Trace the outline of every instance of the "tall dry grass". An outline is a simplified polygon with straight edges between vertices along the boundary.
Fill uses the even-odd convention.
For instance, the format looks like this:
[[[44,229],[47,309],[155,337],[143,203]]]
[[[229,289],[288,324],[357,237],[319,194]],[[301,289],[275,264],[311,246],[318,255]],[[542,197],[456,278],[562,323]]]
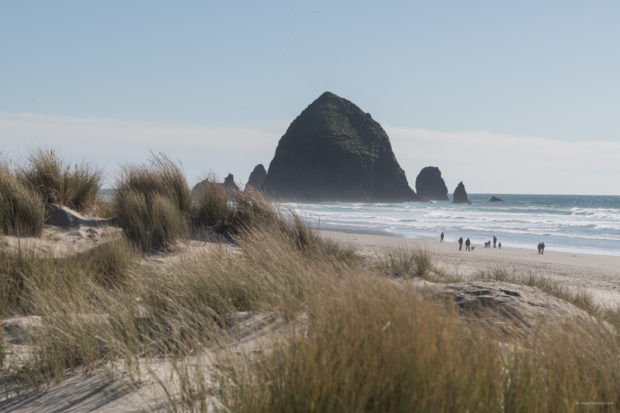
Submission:
[[[44,205],[42,199],[30,186],[20,181],[7,167],[0,165],[0,232],[11,235],[26,236],[37,236],[41,234],[44,218]]]
[[[380,255],[376,261],[376,266],[387,275],[398,277],[419,277],[425,279],[432,280],[437,279],[440,272],[436,269],[429,251],[419,250],[412,250],[404,248],[393,248]]]
[[[381,276],[383,270],[358,258],[352,250],[324,240],[294,217],[288,219],[259,200],[243,199],[232,205],[247,215],[235,236],[235,247],[225,243],[193,256],[185,256],[169,265],[140,265],[127,244],[119,243],[68,259],[39,256],[28,250],[0,256],[0,292],[4,297],[20,297],[2,309],[4,314],[41,316],[40,327],[31,333],[32,357],[20,366],[5,360],[3,372],[28,387],[61,379],[69,370],[81,367],[87,371],[118,362],[139,377],[141,360],[164,356],[179,360],[199,354],[206,348],[221,351],[223,345],[233,345],[227,334],[235,329],[239,312],[277,314],[297,327],[250,354],[230,352],[217,360],[218,385],[207,382],[202,370],[175,370],[181,379],[183,399],[171,401],[171,410],[205,411],[208,398],[215,394],[227,409],[240,412],[339,411],[363,412],[470,411],[538,412],[579,410],[578,402],[600,401],[614,403],[597,407],[611,412],[620,403],[620,342],[617,332],[602,324],[574,321],[524,337],[499,336],[472,320],[462,320],[452,306],[425,298],[405,282]],[[405,254],[404,259],[395,259],[390,268],[401,267],[414,276],[420,267],[430,269],[431,256],[419,262]],[[179,389],[166,388],[167,394],[175,395]],[[168,202],[181,210],[171,195]]]
[[[156,251],[169,248],[178,240],[188,237],[191,202],[188,185],[180,167],[164,155],[160,154],[152,157],[149,164],[137,166],[129,166],[125,167],[117,185],[113,200],[113,213],[128,239],[144,252]]]
[[[278,412],[299,411],[322,412],[417,412],[484,411],[525,412],[576,411],[579,402],[600,401],[608,403],[600,410],[612,412],[620,401],[617,352],[619,338],[607,330],[594,325],[584,326],[576,322],[541,332],[526,340],[507,342],[499,340],[481,326],[466,324],[450,309],[422,299],[413,291],[388,281],[362,277],[345,281],[331,294],[319,296],[308,305],[308,328],[260,353],[230,360],[220,379],[223,403],[233,412]]]
[[[19,169],[19,176],[21,180],[27,183],[40,193],[46,204],[57,204],[64,205],[79,211],[85,211],[89,209],[95,204],[98,190],[102,180],[102,172],[88,164],[70,164],[60,158],[54,150],[38,149],[31,153],[26,164]]]

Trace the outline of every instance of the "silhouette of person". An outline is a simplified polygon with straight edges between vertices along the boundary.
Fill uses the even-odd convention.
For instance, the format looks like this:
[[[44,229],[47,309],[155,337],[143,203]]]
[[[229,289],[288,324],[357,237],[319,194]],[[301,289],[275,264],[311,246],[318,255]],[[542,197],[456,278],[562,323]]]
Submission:
[[[538,253],[540,256],[542,248],[541,246],[543,244],[539,242],[537,246]]]
[[[444,234],[442,231],[440,237],[440,242],[444,242]]]
[[[459,245],[459,251],[463,250],[462,249],[463,242],[463,238],[461,236],[458,241]]]
[[[541,242],[541,255],[544,254],[545,245],[544,242]]]
[[[499,242],[498,247],[500,250],[502,246],[501,242]]]
[[[497,239],[496,236],[493,236],[493,248],[496,248]]]
[[[468,237],[466,241],[465,240],[466,250],[468,251],[472,251],[470,250],[471,242],[469,238]]]

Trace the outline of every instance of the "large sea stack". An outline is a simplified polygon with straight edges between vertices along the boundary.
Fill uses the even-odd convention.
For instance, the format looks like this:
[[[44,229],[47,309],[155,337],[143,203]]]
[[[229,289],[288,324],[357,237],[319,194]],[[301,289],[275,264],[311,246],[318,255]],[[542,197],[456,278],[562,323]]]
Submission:
[[[262,189],[266,178],[267,172],[262,164],[258,164],[253,170],[250,175],[246,186],[251,186],[258,190]]]
[[[471,203],[468,198],[467,191],[466,193],[465,187],[462,181],[457,185],[457,186],[455,190],[454,189],[453,199],[453,203],[460,203],[471,204]]]
[[[441,175],[441,172],[438,167],[433,167],[429,166],[422,169],[416,178],[415,189],[418,195],[429,200],[433,200],[448,201],[448,191],[444,181]]]
[[[394,155],[388,136],[381,126],[354,104],[329,92],[325,92],[305,109],[291,124],[278,143],[275,155],[270,164],[265,183],[265,190],[275,197],[300,201],[328,201],[389,202],[416,201],[420,199],[409,186],[404,172],[400,167]]]

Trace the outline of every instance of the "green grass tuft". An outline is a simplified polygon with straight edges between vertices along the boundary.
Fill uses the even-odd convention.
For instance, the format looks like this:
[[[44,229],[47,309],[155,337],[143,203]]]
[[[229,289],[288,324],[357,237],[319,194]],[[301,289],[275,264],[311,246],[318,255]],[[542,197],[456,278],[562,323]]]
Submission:
[[[154,155],[149,165],[126,167],[118,183],[113,202],[113,213],[128,239],[144,252],[150,252],[169,248],[176,241],[187,237],[189,232],[189,216],[191,204],[189,190],[184,175],[176,164],[163,155]]]
[[[57,204],[64,205],[79,211],[87,211],[95,204],[100,184],[102,180],[102,172],[86,164],[76,164],[72,166],[61,159],[54,150],[47,150],[39,149],[30,154],[27,164],[20,169],[19,175],[22,180],[30,185],[41,194],[46,204]]]
[[[33,190],[30,186],[20,181],[5,167],[0,164],[0,232],[11,235],[24,236],[39,236],[42,230],[44,219],[44,205],[42,200],[38,193]]]

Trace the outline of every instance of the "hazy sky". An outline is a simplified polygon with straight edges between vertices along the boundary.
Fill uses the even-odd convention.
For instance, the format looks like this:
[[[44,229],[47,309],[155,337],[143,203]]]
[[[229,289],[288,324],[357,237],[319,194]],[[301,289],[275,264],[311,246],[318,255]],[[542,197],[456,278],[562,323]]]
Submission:
[[[87,160],[106,169],[110,183],[120,164],[146,161],[150,151],[163,152],[182,162],[191,184],[211,171],[223,177],[231,171],[242,184],[259,161],[268,166],[279,139],[292,119],[326,89],[352,101],[383,125],[390,136],[396,156],[412,184],[422,166],[439,165],[450,191],[463,179],[469,192],[620,194],[620,1],[478,2],[474,1],[384,2],[342,1],[284,2],[30,1],[0,2],[0,150],[2,158],[20,162],[33,147],[52,147],[69,160]]]

